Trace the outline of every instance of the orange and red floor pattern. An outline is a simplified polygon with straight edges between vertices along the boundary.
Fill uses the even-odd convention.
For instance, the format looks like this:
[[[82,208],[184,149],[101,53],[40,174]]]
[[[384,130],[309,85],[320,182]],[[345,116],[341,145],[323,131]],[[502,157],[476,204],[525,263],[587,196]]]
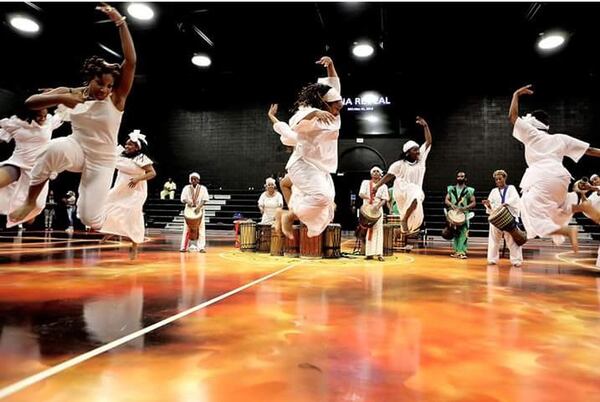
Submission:
[[[596,247],[583,245],[580,255],[541,242],[527,244],[524,267],[514,269],[506,259],[497,266],[486,266],[484,244],[473,245],[469,260],[449,259],[448,243],[439,240],[407,254],[397,254],[383,263],[355,258],[309,261],[235,251],[231,241],[212,240],[206,254],[177,252],[178,236],[155,233],[134,262],[128,259],[127,245],[114,241],[99,244],[97,236],[27,233],[19,237],[4,233],[0,235],[0,401],[192,401],[213,402],[244,401],[478,401],[600,401],[600,274],[593,269]],[[109,349],[90,358],[80,358],[105,346]],[[170,323],[162,321],[184,311]],[[159,322],[138,337],[134,335]]]

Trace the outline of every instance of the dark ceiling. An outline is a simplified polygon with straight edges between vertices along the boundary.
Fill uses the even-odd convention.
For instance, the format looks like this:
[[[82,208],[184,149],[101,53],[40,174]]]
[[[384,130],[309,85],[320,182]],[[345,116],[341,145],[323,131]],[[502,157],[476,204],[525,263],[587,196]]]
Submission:
[[[152,3],[158,18],[151,24],[145,25],[129,20],[138,55],[137,85],[150,85],[160,96],[190,96],[235,92],[262,99],[282,97],[320,72],[313,62],[320,54],[332,55],[346,83],[373,82],[436,95],[449,92],[505,91],[526,82],[573,91],[596,88],[599,74],[598,52],[600,4],[580,3],[210,3],[166,3]],[[117,31],[112,24],[97,24],[104,16],[93,9],[96,3],[34,3],[38,10],[24,3],[1,3],[0,10],[4,15],[0,33],[3,52],[0,86],[15,91],[42,86],[79,83],[79,66],[85,57],[96,53],[113,61],[119,60],[99,47],[101,43],[121,53]],[[565,50],[551,56],[542,56],[535,51],[535,42],[539,33],[551,28],[561,28],[570,34]],[[27,11],[42,23],[43,31],[37,38],[23,38],[7,25],[5,15],[16,11]],[[350,56],[352,42],[365,37],[378,45],[375,58],[360,63]],[[201,70],[190,63],[193,52],[209,52],[214,63],[208,70]],[[195,32],[195,26],[214,43],[212,47]],[[125,14],[125,3],[116,3],[117,7]]]

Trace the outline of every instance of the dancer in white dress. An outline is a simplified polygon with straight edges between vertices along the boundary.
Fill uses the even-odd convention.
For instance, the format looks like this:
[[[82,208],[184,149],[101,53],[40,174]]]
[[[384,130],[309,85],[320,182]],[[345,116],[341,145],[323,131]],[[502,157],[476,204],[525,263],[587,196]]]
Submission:
[[[261,194],[258,201],[258,205],[262,215],[261,224],[269,224],[275,222],[275,214],[278,209],[283,207],[283,196],[276,189],[276,181],[272,178],[267,178],[265,184],[266,191]]]
[[[117,149],[118,157],[116,167],[118,172],[115,183],[108,195],[104,211],[105,220],[99,232],[127,237],[132,241],[131,258],[136,258],[138,244],[144,241],[145,228],[143,212],[143,206],[147,198],[147,181],[155,177],[156,173],[153,167],[153,162],[142,152],[142,143],[147,144],[145,137],[138,129],[129,134],[129,138],[124,147],[120,146]]]
[[[568,193],[568,186],[572,178],[568,170],[563,166],[562,161],[565,156],[576,162],[584,155],[600,157],[600,149],[590,147],[590,144],[564,134],[549,134],[549,117],[544,111],[536,111],[522,118],[518,116],[519,108],[519,96],[533,94],[531,84],[514,91],[509,111],[509,120],[514,125],[513,136],[525,145],[525,157],[528,167],[520,183],[523,193],[521,201],[521,216],[529,238],[552,236],[555,243],[561,243],[565,237],[569,237],[574,251],[578,251],[577,226],[567,226],[574,212],[585,212],[598,222],[600,213],[594,209],[588,201],[578,205],[576,193]]]
[[[104,206],[112,181],[116,160],[117,137],[126,100],[133,84],[136,61],[136,55],[132,39],[125,20],[115,8],[105,5],[97,8],[108,16],[116,25],[120,35],[124,59],[122,64],[110,64],[95,56],[85,61],[83,70],[87,81],[85,87],[74,89],[61,87],[42,94],[31,96],[25,104],[32,109],[41,109],[64,104],[68,109],[68,117],[71,122],[73,133],[68,136],[52,140],[45,151],[36,162],[32,171],[31,185],[25,204],[10,215],[12,221],[18,221],[29,215],[35,207],[35,201],[48,180],[54,178],[62,171],[81,172],[78,207],[80,221],[96,230],[102,227]]]
[[[9,142],[14,140],[15,148],[10,158],[0,163],[0,214],[8,215],[23,204],[26,200],[31,178],[31,171],[37,159],[51,141],[52,132],[62,124],[62,119],[59,114],[49,115],[46,108],[35,111],[27,111],[22,118],[14,116],[0,120],[0,141]],[[48,192],[47,183],[41,190],[35,202],[35,207],[30,213],[18,220],[7,219],[7,227],[11,227],[32,219],[44,209]]]
[[[318,236],[333,219],[335,206],[334,202],[335,190],[331,174],[337,172],[337,144],[341,122],[339,114],[343,106],[340,90],[340,82],[332,60],[328,57],[322,57],[317,63],[327,68],[328,77],[321,79],[316,83],[303,88],[295,105],[296,111],[288,124],[280,121],[276,118],[277,106],[273,104],[268,114],[274,129],[282,138],[282,142],[286,139],[296,143],[294,151],[286,166],[292,183],[292,193],[289,204],[289,211],[278,211],[276,225],[277,231],[279,227],[288,238],[293,238],[292,225],[296,218],[307,226],[309,238]]]

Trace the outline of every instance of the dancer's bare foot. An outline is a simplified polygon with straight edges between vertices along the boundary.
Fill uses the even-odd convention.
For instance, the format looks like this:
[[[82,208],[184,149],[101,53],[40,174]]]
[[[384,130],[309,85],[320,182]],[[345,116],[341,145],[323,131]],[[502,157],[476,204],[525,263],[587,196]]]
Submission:
[[[293,240],[294,238],[293,234],[293,230],[294,214],[288,211],[284,211],[281,216],[281,229],[283,233],[288,239]]]
[[[27,203],[10,214],[9,217],[12,221],[21,221],[30,213],[32,212],[35,207],[35,202],[31,202],[33,203]]]
[[[130,260],[134,260],[137,258],[138,254],[138,244],[133,242],[132,243],[132,244],[129,251],[129,256]]]
[[[573,251],[576,253],[578,252],[578,229],[580,229],[576,226],[569,227],[569,228],[567,236],[570,240]]]

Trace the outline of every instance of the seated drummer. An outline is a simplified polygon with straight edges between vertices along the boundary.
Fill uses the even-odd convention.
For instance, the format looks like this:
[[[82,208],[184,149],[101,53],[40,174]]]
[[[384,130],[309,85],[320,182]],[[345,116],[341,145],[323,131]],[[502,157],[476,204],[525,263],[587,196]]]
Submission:
[[[363,180],[360,188],[359,195],[363,200],[363,205],[369,205],[373,208],[380,211],[380,219],[366,232],[366,240],[365,251],[366,259],[372,259],[376,256],[379,261],[384,261],[383,254],[383,206],[389,199],[388,187],[384,184],[380,185],[376,192],[373,191],[373,186],[381,179],[383,172],[379,167],[375,166],[370,170],[371,180]]]
[[[181,202],[191,207],[202,207],[209,199],[209,195],[206,187],[200,184],[200,175],[195,172],[189,175],[189,184],[184,187],[181,194]],[[205,215],[203,212],[199,227],[199,236],[196,241],[190,240],[190,230],[186,222],[184,220],[184,229],[182,235],[180,251],[183,252],[192,251],[205,252],[206,241],[205,220]],[[191,244],[195,242],[197,244]]]
[[[506,206],[512,215],[518,220],[519,212],[520,197],[517,189],[512,185],[506,184],[507,174],[505,170],[496,170],[493,175],[496,186],[490,193],[487,199],[483,200],[482,204],[486,207],[486,211],[488,215],[501,206]],[[505,240],[510,253],[510,260],[513,266],[518,267],[523,263],[522,247],[516,244],[511,235],[507,231],[502,231],[490,223],[489,228],[489,232],[487,258],[488,264],[493,265],[498,263],[502,238]]]
[[[468,211],[476,206],[475,192],[474,188],[466,186],[467,180],[466,173],[458,170],[455,185],[451,185],[447,187],[447,193],[445,201],[446,206],[451,209],[456,210],[465,214],[465,224],[455,230],[453,241],[453,252],[450,256],[454,258],[467,259],[467,246],[469,223],[472,214]]]

